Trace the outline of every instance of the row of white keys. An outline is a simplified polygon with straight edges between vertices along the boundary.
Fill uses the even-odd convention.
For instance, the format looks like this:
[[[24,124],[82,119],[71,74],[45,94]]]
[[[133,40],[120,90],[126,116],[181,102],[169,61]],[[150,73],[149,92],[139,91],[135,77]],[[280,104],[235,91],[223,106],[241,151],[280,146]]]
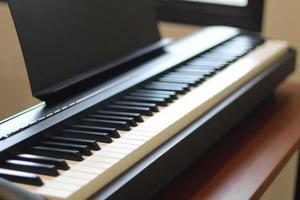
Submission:
[[[197,87],[193,88],[190,92],[183,96],[167,107],[163,108],[152,117],[147,117],[143,123],[127,132],[120,132],[121,137],[115,140],[110,144],[100,144],[102,149],[96,152],[91,156],[87,157],[81,162],[68,162],[71,168],[67,171],[62,171],[59,177],[47,179],[47,177],[42,177],[46,184],[41,187],[32,187],[27,189],[43,195],[50,199],[84,199],[88,197],[111,181],[135,163],[189,124],[211,108],[227,96],[267,67],[272,62],[284,54],[287,50],[288,46],[285,42],[275,41],[267,41],[255,50],[231,65],[213,77]]]

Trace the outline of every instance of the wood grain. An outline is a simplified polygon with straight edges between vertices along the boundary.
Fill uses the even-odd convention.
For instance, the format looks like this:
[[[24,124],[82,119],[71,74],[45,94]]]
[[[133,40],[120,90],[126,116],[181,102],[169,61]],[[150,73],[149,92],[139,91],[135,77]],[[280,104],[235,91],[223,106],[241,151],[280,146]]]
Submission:
[[[274,95],[266,100],[251,114],[237,127],[229,133],[204,155],[158,194],[154,199],[202,199],[223,200],[259,199],[296,150],[299,148],[300,134],[300,84],[284,84],[276,91]]]

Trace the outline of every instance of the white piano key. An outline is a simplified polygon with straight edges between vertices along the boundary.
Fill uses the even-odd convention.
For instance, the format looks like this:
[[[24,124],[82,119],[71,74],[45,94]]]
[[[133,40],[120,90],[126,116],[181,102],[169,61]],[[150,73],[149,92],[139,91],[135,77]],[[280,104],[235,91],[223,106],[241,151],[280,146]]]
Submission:
[[[72,169],[73,170],[69,170],[64,173],[61,173],[61,177],[65,176],[69,177],[73,177],[79,179],[83,179],[90,180],[96,177],[96,175],[94,174],[85,173],[85,172],[76,171]]]
[[[134,145],[138,145],[139,146],[143,144],[144,142],[145,144],[145,141],[130,139],[121,138],[115,141],[116,145],[117,144]]]
[[[136,147],[140,145],[134,144],[126,144],[118,142],[120,140],[117,140],[109,146],[108,147],[108,148],[112,148],[119,149],[117,148],[127,149],[131,150],[136,148]]]
[[[159,129],[159,130],[151,128],[152,127],[147,127],[140,125],[142,126],[137,127],[131,131],[129,132],[131,133],[138,132],[142,132],[140,131],[145,132],[156,132],[161,130],[162,128]]]
[[[75,169],[75,168],[77,169],[81,169],[82,165],[83,167],[83,162],[81,161],[82,162],[71,161],[67,161],[67,162],[70,167],[70,168]],[[100,163],[97,168],[104,169],[105,169],[105,164],[101,165]],[[87,170],[80,170],[78,171],[84,172]],[[88,157],[84,160],[86,160],[91,157]]]
[[[139,127],[138,127],[132,130],[130,133],[139,132],[145,132],[150,133],[157,132],[157,130],[147,127],[141,126]]]
[[[92,157],[91,157],[85,160],[90,161],[102,163],[109,164],[114,164],[118,162],[120,160],[116,158],[101,157],[97,156],[99,157],[94,156]]]
[[[88,173],[97,175],[104,171],[105,169],[98,167],[93,167],[85,166],[82,164],[83,165],[78,165],[72,168],[72,170],[80,172]]]
[[[93,157],[102,157],[111,158],[120,159],[126,156],[126,154],[118,153],[108,152],[102,151],[98,151],[100,152],[95,153]]]
[[[98,167],[102,169],[107,169],[112,166],[112,164],[101,162],[96,162],[92,160],[86,160],[80,164],[83,166],[96,167]]]
[[[45,186],[41,187],[28,185],[24,184],[20,184],[16,183],[16,185],[24,189],[32,192],[35,193],[39,194],[46,197],[46,198],[48,197],[52,199],[66,199],[70,197],[74,192],[74,191],[65,190],[62,188],[53,188]]]
[[[157,132],[153,131],[152,132],[148,131],[139,130],[137,131],[136,129],[135,131],[131,133],[131,135],[136,136],[148,137],[149,138],[153,137]]]
[[[120,153],[127,154],[131,152],[131,151],[135,149],[133,148],[129,149],[127,148],[123,148],[119,146],[118,148],[117,148],[113,146],[111,147],[107,147],[101,151],[107,152],[118,153]]]
[[[81,188],[82,186],[83,185],[78,185],[74,184],[66,183],[54,181],[45,181],[45,185],[44,187],[55,189],[60,189],[58,190],[62,189],[68,191],[73,192]]]
[[[53,181],[54,182],[60,182],[68,184],[80,185],[81,186],[88,183],[89,181],[86,179],[80,179],[68,176],[58,176],[60,177],[56,177]],[[42,180],[44,179],[43,177]]]
[[[148,141],[150,137],[146,136],[141,136],[130,134],[126,134],[128,135],[124,135],[123,138],[125,139],[129,139],[143,141]]]
[[[56,199],[66,199],[70,198],[70,196],[75,193],[73,193],[70,191],[64,190],[63,188],[59,189],[48,188],[46,187],[41,187],[41,188],[35,191],[34,192],[44,196],[47,198]]]
[[[61,183],[77,185],[81,185],[80,186],[87,183],[88,181],[83,179],[82,178],[80,183],[78,180],[78,178],[70,177],[66,176],[62,176],[54,177],[43,175],[38,176],[41,178],[44,183],[57,183],[55,182]]]

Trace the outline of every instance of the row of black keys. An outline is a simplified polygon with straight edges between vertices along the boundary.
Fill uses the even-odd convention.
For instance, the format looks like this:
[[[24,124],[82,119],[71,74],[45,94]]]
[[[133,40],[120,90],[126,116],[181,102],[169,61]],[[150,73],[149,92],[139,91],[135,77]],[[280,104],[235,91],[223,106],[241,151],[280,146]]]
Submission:
[[[189,91],[190,87],[198,85],[203,81],[247,53],[261,43],[261,41],[247,36],[239,36],[183,64],[174,68],[170,71],[163,73],[153,81],[148,82],[142,86],[133,90],[116,101],[93,113],[84,118],[79,120],[77,124],[69,125],[59,132],[46,138],[33,146],[24,150],[26,153],[15,156],[1,164],[0,173],[0,177],[8,179],[12,181],[34,185],[43,185],[42,180],[35,174],[42,174],[50,176],[59,176],[58,169],[63,170],[70,169],[65,160],[83,161],[83,156],[91,156],[93,151],[98,151],[100,148],[97,142],[109,143],[113,142],[113,138],[120,137],[118,130],[128,131],[139,123],[143,122],[143,116],[150,116],[159,111],[157,106],[166,106],[177,98],[177,94],[183,94]]]

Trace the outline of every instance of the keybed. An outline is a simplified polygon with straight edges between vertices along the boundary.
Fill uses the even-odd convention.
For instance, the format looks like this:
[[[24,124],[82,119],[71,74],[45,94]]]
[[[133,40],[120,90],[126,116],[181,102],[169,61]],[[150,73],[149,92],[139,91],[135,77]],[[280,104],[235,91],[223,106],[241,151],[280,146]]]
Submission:
[[[131,166],[161,143],[186,126],[194,119],[206,111],[245,81],[259,71],[264,69],[266,60],[271,61],[277,56],[281,55],[287,48],[287,44],[279,42],[265,42],[257,36],[240,35],[196,57],[170,69],[119,96],[112,101],[93,110],[88,114],[62,126],[53,133],[49,130],[45,138],[23,149],[22,154],[18,154],[0,164],[0,176],[11,181],[28,190],[45,196],[50,199],[80,199],[88,197]],[[248,68],[239,70],[238,62],[254,65]],[[267,56],[267,52],[272,51],[272,56]],[[253,61],[257,56],[257,64]],[[260,52],[264,56],[259,56]],[[211,101],[207,98],[211,97]]]

